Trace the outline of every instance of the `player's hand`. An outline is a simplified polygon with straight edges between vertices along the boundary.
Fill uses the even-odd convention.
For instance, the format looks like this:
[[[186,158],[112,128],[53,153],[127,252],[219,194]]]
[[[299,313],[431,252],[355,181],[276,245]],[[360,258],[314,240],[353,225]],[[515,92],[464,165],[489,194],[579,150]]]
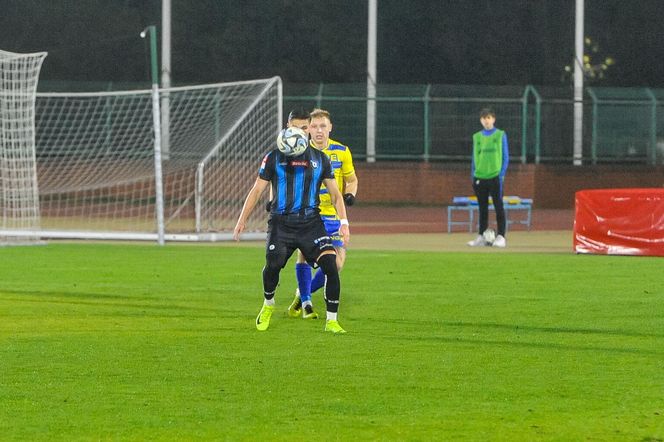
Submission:
[[[350,231],[349,226],[350,225],[344,224],[340,226],[340,230],[339,231],[343,239],[344,243],[349,243],[350,239]]]
[[[355,196],[351,193],[347,193],[343,195],[344,202],[346,206],[352,206],[355,202]]]
[[[240,236],[243,231],[245,227],[245,224],[238,221],[234,229],[233,238],[235,241],[239,241],[240,240]]]
[[[272,202],[273,201],[267,201],[265,206],[265,210],[268,212],[271,212]]]

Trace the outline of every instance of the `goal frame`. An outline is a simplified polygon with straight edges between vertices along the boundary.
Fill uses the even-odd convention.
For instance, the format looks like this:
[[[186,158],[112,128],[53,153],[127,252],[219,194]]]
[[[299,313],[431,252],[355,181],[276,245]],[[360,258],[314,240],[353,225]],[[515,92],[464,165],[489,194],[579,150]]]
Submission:
[[[23,229],[38,230],[40,225],[39,189],[37,175],[35,137],[35,106],[37,85],[41,68],[47,52],[17,53],[0,50],[0,199],[2,207],[0,207],[0,245],[24,245],[40,243],[39,235],[16,235],[15,231]]]
[[[194,196],[195,220],[195,230],[187,233],[172,233],[164,232],[164,226],[158,224],[164,220],[163,195],[161,195],[161,204],[155,204],[156,210],[161,210],[161,214],[155,212],[155,232],[109,231],[64,230],[56,229],[0,229],[0,236],[25,237],[34,237],[46,239],[116,240],[141,241],[154,241],[158,243],[179,241],[194,242],[201,241],[205,242],[228,241],[232,239],[232,232],[204,232],[201,228],[201,203],[205,170],[209,160],[215,156],[223,144],[254,109],[276,87],[276,113],[272,124],[275,136],[281,128],[283,116],[283,87],[281,78],[277,76],[272,78],[212,84],[163,88],[148,90],[118,91],[112,93],[117,95],[130,94],[153,94],[153,103],[178,91],[202,89],[217,86],[229,86],[265,82],[263,89],[232,126],[198,163],[195,172],[195,192]],[[37,97],[87,96],[95,93],[63,93],[50,92],[46,93],[38,93]],[[267,234],[263,231],[243,233],[242,239],[264,239]],[[152,106],[153,124],[158,125],[164,117],[158,106]],[[161,146],[154,146],[153,156],[160,155]],[[161,183],[155,183],[156,189],[163,185],[163,177]],[[159,142],[158,132],[155,132],[155,142]],[[260,161],[260,157],[255,157],[256,166]],[[159,179],[159,175],[155,169],[155,179]],[[156,125],[153,130],[160,131]],[[155,168],[159,166],[155,160]]]

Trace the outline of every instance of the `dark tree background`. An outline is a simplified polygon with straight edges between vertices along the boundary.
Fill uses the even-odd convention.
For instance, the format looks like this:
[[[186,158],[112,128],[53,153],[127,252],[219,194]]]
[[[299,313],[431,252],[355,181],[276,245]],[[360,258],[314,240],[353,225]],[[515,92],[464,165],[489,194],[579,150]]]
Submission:
[[[574,51],[574,0],[378,0],[378,80],[382,83],[401,83],[553,85],[569,84],[570,78],[564,76],[564,66],[571,64]],[[367,2],[362,0],[172,0],[172,63],[174,84],[184,84],[239,80],[279,75],[287,82],[365,82],[366,75]],[[49,51],[41,76],[42,80],[148,82],[147,41],[139,37],[140,30],[155,23],[160,31],[161,0],[0,0],[0,49],[17,52]],[[664,46],[661,42],[661,28],[664,21],[664,0],[586,0],[585,32],[599,48],[592,62],[608,55],[616,61],[597,84],[608,86],[639,86],[664,87]]]

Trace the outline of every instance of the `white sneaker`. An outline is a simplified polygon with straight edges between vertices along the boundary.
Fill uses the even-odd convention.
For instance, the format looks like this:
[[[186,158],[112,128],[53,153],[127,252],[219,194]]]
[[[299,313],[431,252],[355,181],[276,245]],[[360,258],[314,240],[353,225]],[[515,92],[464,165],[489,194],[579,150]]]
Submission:
[[[506,239],[501,235],[497,235],[492,245],[493,245],[493,247],[505,248],[506,246]]]
[[[482,235],[478,235],[474,240],[468,242],[467,245],[473,247],[481,246],[485,246],[487,244],[483,236]]]

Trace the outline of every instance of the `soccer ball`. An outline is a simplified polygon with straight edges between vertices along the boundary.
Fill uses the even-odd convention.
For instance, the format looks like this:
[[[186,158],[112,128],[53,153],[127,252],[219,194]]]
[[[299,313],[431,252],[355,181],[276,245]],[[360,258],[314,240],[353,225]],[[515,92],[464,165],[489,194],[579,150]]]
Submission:
[[[277,137],[277,145],[279,150],[287,156],[297,156],[303,153],[306,149],[309,143],[308,135],[301,129],[296,127],[290,127],[282,130]]]
[[[496,236],[496,232],[492,229],[489,228],[484,231],[483,234],[484,241],[489,245],[492,245],[495,240]]]

